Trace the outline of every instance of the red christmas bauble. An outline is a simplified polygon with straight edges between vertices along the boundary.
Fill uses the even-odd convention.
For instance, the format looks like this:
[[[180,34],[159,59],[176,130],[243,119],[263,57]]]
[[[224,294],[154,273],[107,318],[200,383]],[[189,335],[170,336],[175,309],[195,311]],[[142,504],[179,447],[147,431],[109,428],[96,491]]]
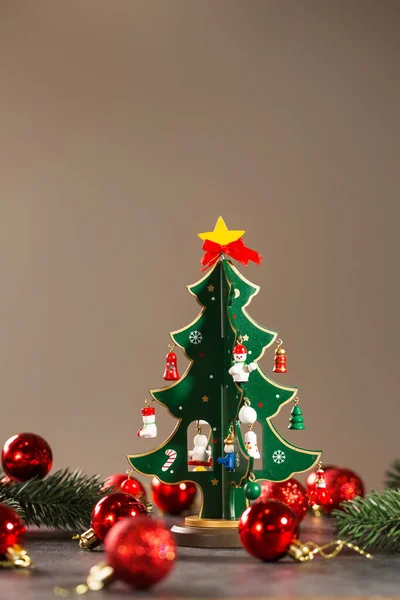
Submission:
[[[179,515],[190,507],[195,499],[196,491],[196,485],[191,482],[184,482],[177,484],[166,484],[160,481],[158,478],[154,477],[152,483],[153,501],[162,511],[171,515]]]
[[[106,561],[114,570],[115,577],[138,589],[148,588],[162,579],[173,569],[176,553],[176,549],[173,537],[169,530],[160,519],[145,519],[141,518],[133,521],[129,520],[121,521],[110,531],[105,540]]]
[[[100,491],[104,492],[111,488],[115,488],[117,490],[115,491],[120,491],[120,487],[123,482],[127,479],[127,474],[125,473],[123,474],[115,474],[110,476],[105,479]]]
[[[269,499],[277,500],[289,506],[300,522],[305,516],[307,511],[307,493],[305,487],[297,480],[294,478],[281,482],[273,482],[267,481],[262,484],[262,489],[259,501],[263,501]]]
[[[146,508],[140,501],[134,497],[124,493],[120,492],[103,497],[95,506],[91,518],[91,526],[99,540],[104,541],[106,535],[111,528],[120,520],[127,518],[147,517],[148,515]]]
[[[329,514],[335,509],[338,509],[343,501],[351,500],[357,496],[364,496],[365,492],[365,488],[362,480],[355,472],[349,469],[345,468],[331,466],[329,467],[324,467],[326,485],[326,489],[328,490],[333,501],[332,504],[322,507],[323,512]],[[313,486],[309,486],[308,495],[311,491]]]
[[[139,499],[143,501],[147,501],[147,496],[146,491],[141,482],[134,478],[130,477],[130,478],[126,479],[121,483],[120,488],[121,492],[132,495]]]
[[[17,482],[24,482],[36,477],[41,479],[47,475],[51,468],[53,460],[52,453],[50,446],[41,436],[31,433],[22,433],[13,436],[7,440],[3,447],[1,459],[4,472],[13,480]]]
[[[22,544],[25,531],[25,526],[20,517],[10,508],[4,504],[0,504],[0,555],[4,555],[9,547],[18,544]]]
[[[251,555],[264,561],[274,561],[283,557],[287,552],[292,541],[296,536],[298,521],[297,517],[289,507],[278,501],[268,499],[264,501],[258,501],[243,512],[239,524],[239,536],[244,547]]]

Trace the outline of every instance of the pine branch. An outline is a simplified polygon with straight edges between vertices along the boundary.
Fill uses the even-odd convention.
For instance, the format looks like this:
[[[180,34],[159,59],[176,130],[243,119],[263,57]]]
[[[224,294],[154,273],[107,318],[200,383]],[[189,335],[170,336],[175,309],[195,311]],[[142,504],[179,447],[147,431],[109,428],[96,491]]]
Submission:
[[[8,506],[20,515],[19,516],[25,520],[25,516],[24,512],[19,503],[10,497],[8,490],[6,490],[6,486],[0,485],[0,503]],[[0,477],[1,479],[1,472]]]
[[[27,525],[44,526],[61,530],[68,530],[79,531],[89,527],[91,513],[94,506],[102,496],[100,492],[101,482],[99,476],[88,476],[77,470],[72,472],[68,469],[58,471],[43,480],[33,479],[26,482],[12,485],[5,485],[0,487],[0,501],[16,509],[22,517]]]
[[[397,460],[392,463],[391,470],[386,471],[386,476],[385,487],[393,489],[397,489],[400,488],[400,460]]]
[[[381,492],[373,491],[364,498],[358,497],[341,504],[342,510],[336,510],[332,513],[335,520],[335,527],[340,537],[367,549],[394,552],[400,552],[400,490],[394,490],[386,489]]]

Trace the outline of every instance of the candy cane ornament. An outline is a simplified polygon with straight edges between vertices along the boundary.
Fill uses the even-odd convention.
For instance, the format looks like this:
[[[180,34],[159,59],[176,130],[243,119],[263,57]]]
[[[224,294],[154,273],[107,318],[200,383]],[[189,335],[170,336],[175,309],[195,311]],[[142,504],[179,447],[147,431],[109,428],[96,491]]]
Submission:
[[[162,467],[162,471],[164,472],[168,470],[172,465],[175,461],[177,457],[177,453],[175,450],[171,449],[166,449],[165,454],[169,457],[166,461]]]

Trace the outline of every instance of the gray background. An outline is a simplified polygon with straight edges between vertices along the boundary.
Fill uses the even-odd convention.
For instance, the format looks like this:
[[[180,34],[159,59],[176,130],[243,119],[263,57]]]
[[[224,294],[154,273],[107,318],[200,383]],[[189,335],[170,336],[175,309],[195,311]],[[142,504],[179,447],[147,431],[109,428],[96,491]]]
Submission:
[[[399,363],[399,310],[398,251],[400,2],[393,1],[292,1],[84,0],[0,1],[0,396],[1,400],[0,441],[24,429],[42,434],[53,447],[56,467],[68,465],[106,474],[126,469],[125,455],[151,448],[155,440],[140,441],[136,436],[146,390],[161,385],[169,332],[187,325],[199,309],[184,287],[198,279],[201,244],[196,232],[210,230],[221,213],[230,227],[247,229],[245,241],[264,255],[262,266],[243,269],[245,276],[262,287],[249,309],[253,317],[285,338],[290,373],[279,381],[299,386],[307,430],[303,433],[286,431],[290,408],[284,409],[274,423],[287,438],[308,448],[323,448],[325,462],[351,466],[364,476],[368,486],[380,487],[387,463],[400,454],[398,439]],[[175,422],[160,406],[157,410],[160,443],[168,436]],[[262,368],[271,375],[273,350],[262,358]],[[184,372],[185,361],[180,355],[179,369]]]

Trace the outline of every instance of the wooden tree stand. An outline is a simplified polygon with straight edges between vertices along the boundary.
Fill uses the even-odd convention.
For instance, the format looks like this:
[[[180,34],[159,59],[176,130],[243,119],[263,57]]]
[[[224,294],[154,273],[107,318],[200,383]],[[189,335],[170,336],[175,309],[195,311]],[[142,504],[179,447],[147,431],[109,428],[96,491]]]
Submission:
[[[173,532],[177,545],[186,547],[207,548],[238,548],[242,547],[238,533],[239,520],[205,519],[199,518],[195,516],[185,518],[185,525],[177,525],[173,526],[171,531]]]

